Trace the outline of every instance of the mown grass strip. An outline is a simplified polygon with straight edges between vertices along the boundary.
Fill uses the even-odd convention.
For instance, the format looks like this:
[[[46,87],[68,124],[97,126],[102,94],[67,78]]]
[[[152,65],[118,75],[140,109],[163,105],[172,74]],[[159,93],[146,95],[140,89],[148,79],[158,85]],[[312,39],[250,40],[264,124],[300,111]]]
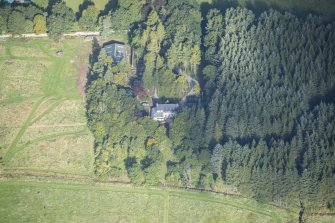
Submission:
[[[4,163],[7,164],[9,163],[11,158],[14,154],[15,152],[15,148],[21,138],[29,126],[34,114],[45,99],[46,98],[41,98],[40,100],[35,103],[26,120],[24,123],[16,136],[6,151],[5,155],[4,156]]]
[[[34,118],[33,119],[30,123],[30,125],[32,125],[39,120],[44,116],[54,110],[60,103],[64,101],[64,99],[57,99],[54,103],[49,106],[46,110],[36,117]]]
[[[78,136],[90,134],[90,133],[87,129],[83,129],[81,130],[72,131],[62,132],[56,133],[42,136],[34,139],[30,140],[22,145],[21,145],[15,149],[15,153],[11,153],[10,155],[12,156],[16,153],[20,152],[21,151],[28,146],[35,143],[40,142],[38,141],[49,140],[54,139],[59,137],[68,136]],[[7,157],[10,159],[13,157]],[[8,166],[8,163],[7,164]]]

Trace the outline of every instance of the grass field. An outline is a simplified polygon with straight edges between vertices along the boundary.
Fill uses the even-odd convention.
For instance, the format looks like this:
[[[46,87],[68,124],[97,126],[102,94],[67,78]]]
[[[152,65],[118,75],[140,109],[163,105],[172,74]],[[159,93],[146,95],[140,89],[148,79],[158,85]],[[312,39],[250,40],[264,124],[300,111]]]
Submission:
[[[53,182],[35,182],[12,180],[0,182],[0,218],[4,222],[160,222],[236,222],[290,222],[294,222],[290,213],[285,211],[244,199],[228,197],[206,193],[154,189],[136,188],[114,185],[108,185],[104,184],[96,185]]]
[[[84,0],[65,0],[67,6],[71,8],[74,12],[78,12],[79,10],[80,5],[83,4]],[[104,10],[105,6],[108,2],[110,0],[92,0],[92,3],[93,1],[98,10]]]
[[[4,164],[4,168],[21,169],[36,169],[67,173],[86,174],[92,174],[93,150],[93,139],[86,125],[83,90],[91,44],[80,39],[74,40],[66,40],[60,43],[54,43],[48,39],[38,40],[10,40],[1,43],[0,48],[0,70],[0,138],[1,154]],[[57,57],[55,51],[63,50],[63,56]]]

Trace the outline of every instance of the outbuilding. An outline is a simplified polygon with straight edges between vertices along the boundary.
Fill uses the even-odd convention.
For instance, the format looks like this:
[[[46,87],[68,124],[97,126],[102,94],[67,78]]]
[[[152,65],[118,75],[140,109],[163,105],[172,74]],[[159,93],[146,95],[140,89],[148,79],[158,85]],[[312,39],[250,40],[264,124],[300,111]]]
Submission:
[[[111,57],[113,59],[113,63],[118,64],[126,57],[126,46],[124,44],[120,43],[112,43],[104,46],[105,50],[107,54],[107,56]]]
[[[179,107],[179,105],[177,104],[161,104],[157,103],[156,106],[151,109],[151,116],[155,121],[159,121],[163,122],[166,121],[171,118],[176,114]]]

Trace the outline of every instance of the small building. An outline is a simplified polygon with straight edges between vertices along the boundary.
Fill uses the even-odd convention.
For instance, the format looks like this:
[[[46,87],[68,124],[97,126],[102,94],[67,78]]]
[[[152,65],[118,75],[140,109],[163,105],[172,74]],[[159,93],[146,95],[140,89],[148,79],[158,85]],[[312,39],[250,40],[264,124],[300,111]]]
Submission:
[[[168,120],[168,119],[173,117],[177,112],[179,105],[177,104],[158,104],[157,102],[156,107],[151,108],[151,117],[156,121],[161,121],[163,122]]]
[[[114,63],[117,64],[119,64],[126,56],[126,46],[124,44],[120,43],[114,43],[106,45],[104,47],[106,51],[107,55],[108,56],[112,58]]]

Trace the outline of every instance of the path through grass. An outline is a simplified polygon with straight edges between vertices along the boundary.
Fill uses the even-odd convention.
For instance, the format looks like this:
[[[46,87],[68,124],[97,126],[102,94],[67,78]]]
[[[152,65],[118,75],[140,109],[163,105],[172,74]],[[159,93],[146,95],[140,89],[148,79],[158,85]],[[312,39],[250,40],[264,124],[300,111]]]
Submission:
[[[55,222],[193,222],[289,222],[292,218],[292,214],[285,211],[244,199],[234,198],[206,193],[148,188],[133,188],[128,186],[103,184],[89,185],[89,184],[54,182],[25,182],[17,180],[8,180],[0,183],[0,203],[2,206],[0,209],[0,217],[7,222],[24,222],[28,221]]]
[[[83,89],[78,89],[77,81],[80,74],[78,68],[88,63],[88,56],[90,52],[91,43],[80,39],[66,40],[56,43],[46,39],[26,40],[15,39],[0,43],[0,47],[5,54],[0,55],[0,85],[4,87],[0,89],[1,118],[0,123],[0,145],[2,149],[2,155],[4,162],[4,168],[47,168],[48,170],[68,172],[79,174],[92,174],[93,164],[93,139],[86,125],[84,99],[81,93]],[[63,50],[63,56],[57,57],[54,53],[59,50]],[[50,160],[50,166],[44,166]]]

